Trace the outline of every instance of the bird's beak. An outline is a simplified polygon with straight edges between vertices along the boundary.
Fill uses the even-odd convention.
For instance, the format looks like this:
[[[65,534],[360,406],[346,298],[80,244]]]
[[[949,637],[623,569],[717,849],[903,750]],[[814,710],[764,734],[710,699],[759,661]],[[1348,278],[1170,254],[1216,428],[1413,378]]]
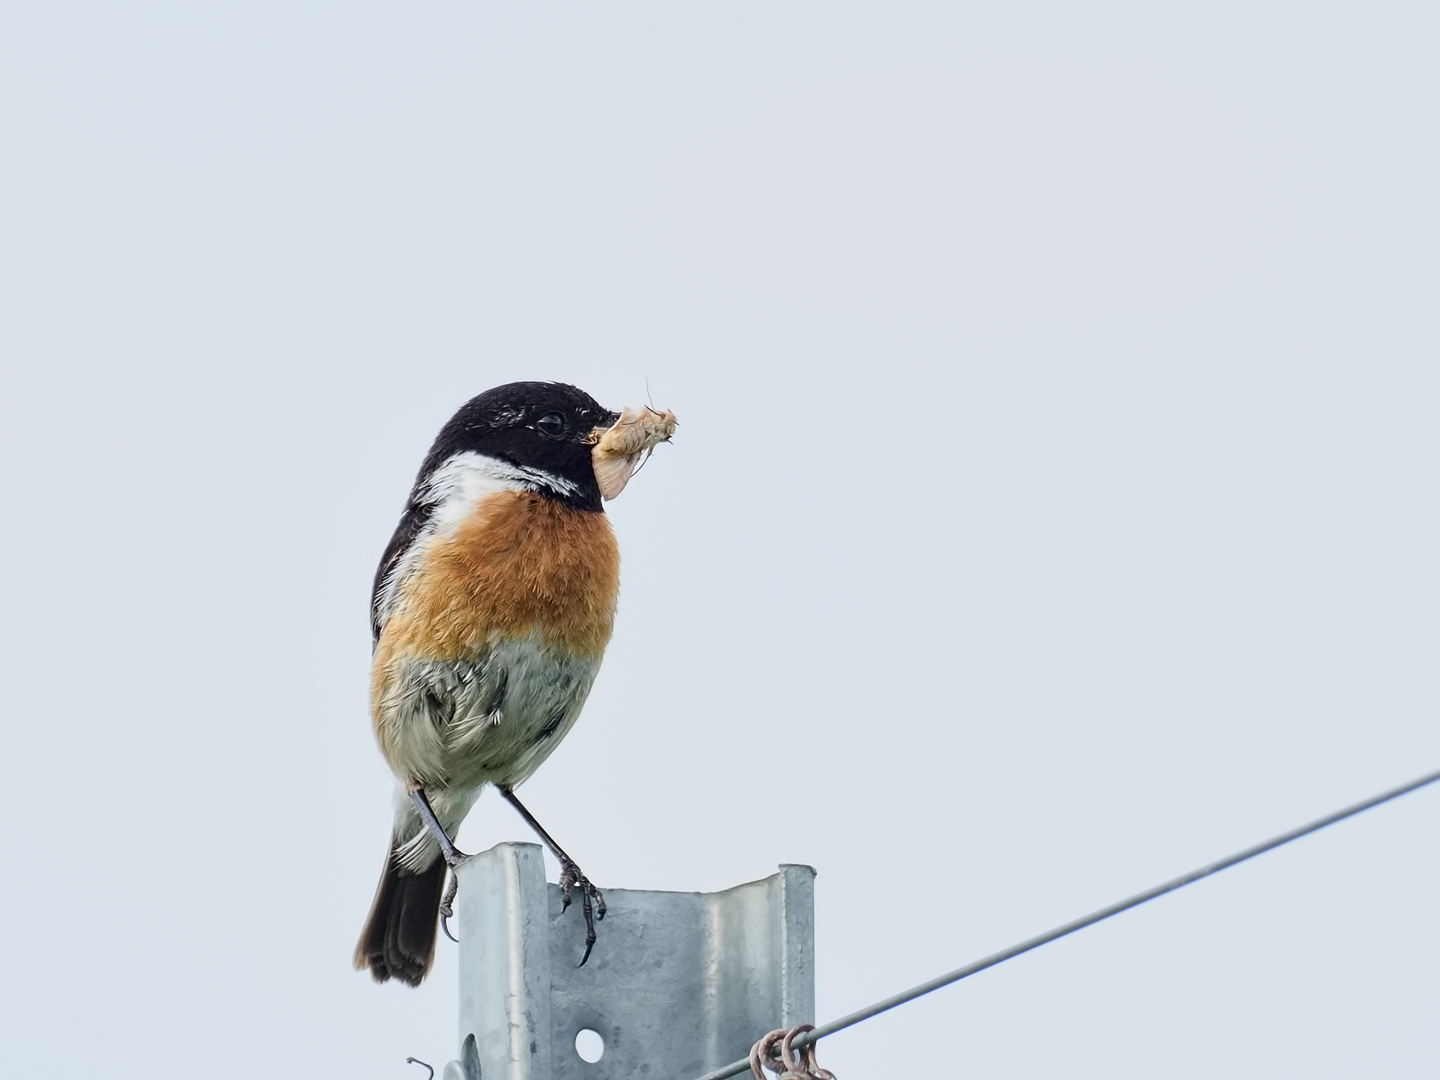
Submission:
[[[610,427],[593,430],[592,466],[601,495],[606,500],[612,500],[620,494],[647,454],[658,444],[670,440],[677,426],[675,415],[670,410],[658,411],[645,406],[639,410],[626,408]]]

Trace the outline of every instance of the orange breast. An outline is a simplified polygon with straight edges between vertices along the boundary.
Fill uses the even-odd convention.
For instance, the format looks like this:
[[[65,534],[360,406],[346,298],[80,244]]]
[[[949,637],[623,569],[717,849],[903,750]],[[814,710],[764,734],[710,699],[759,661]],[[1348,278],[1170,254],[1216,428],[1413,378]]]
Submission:
[[[377,675],[398,655],[411,654],[437,659],[456,659],[473,651],[495,635],[519,637],[537,631],[546,645],[599,657],[611,636],[619,581],[619,550],[605,514],[574,510],[531,492],[505,491],[486,496],[452,532],[432,539],[419,567],[403,582],[378,644],[375,659]]]

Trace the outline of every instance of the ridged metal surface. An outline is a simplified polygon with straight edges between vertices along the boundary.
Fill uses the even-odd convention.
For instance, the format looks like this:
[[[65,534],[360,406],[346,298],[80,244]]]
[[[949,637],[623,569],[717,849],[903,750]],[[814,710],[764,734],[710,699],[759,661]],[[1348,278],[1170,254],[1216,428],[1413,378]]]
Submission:
[[[814,1020],[813,868],[787,864],[771,877],[712,894],[607,889],[608,910],[591,961],[579,969],[585,925],[577,902],[562,916],[559,887],[545,881],[541,847],[530,844],[501,844],[461,865],[459,898],[461,1058],[446,1066],[442,1080],[658,1080],[699,1075],[746,1055],[754,1041],[770,1030]],[[588,1027],[604,1039],[604,1055],[595,1063],[584,1062],[575,1049],[575,1034]]]

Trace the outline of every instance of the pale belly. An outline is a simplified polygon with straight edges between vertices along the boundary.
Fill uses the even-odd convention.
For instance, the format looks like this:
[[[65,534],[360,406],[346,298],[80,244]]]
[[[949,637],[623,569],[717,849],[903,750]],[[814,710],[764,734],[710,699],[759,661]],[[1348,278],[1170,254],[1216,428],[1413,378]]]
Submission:
[[[377,735],[386,758],[400,779],[420,783],[431,793],[447,787],[476,788],[488,782],[510,788],[524,781],[543,763],[576,721],[599,669],[600,658],[545,646],[538,632],[518,638],[499,638],[481,656],[442,660],[397,658],[376,703]]]

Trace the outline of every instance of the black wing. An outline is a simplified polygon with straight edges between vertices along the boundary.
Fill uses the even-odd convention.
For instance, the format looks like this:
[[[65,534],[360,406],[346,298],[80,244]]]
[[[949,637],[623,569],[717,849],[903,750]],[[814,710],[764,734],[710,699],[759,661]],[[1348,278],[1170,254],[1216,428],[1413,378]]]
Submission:
[[[419,502],[412,496],[407,505],[397,528],[385,550],[377,570],[372,590],[371,619],[373,640],[377,642],[385,620],[381,610],[381,599],[385,586],[401,561],[422,533],[434,510],[434,505]]]

